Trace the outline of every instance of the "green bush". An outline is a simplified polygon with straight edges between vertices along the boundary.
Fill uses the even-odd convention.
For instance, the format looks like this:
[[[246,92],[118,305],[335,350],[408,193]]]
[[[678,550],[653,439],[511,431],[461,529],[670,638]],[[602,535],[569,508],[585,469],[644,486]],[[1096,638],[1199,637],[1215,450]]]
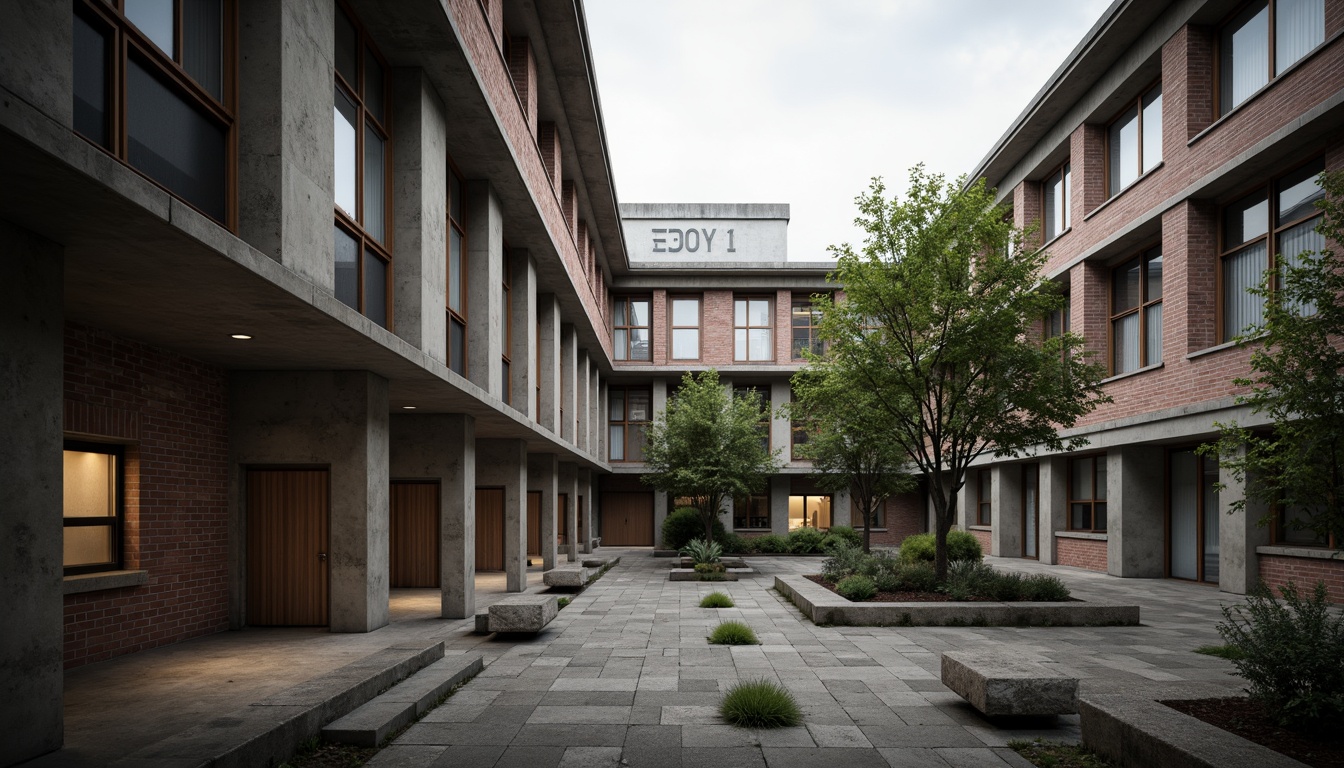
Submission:
[[[829,530],[827,538],[835,537],[845,542],[850,546],[855,547],[862,547],[862,535],[851,526],[843,525],[832,526]]]
[[[720,561],[723,551],[723,547],[718,541],[708,542],[702,539],[694,539],[681,548],[680,554],[687,557],[691,558],[693,565],[716,563]]]
[[[983,559],[983,553],[979,542],[971,532],[954,530],[948,533],[947,542],[949,562],[974,560],[979,561]],[[900,547],[900,557],[907,562],[927,561],[934,562],[936,553],[934,533],[925,533],[910,536],[903,540]]]
[[[836,592],[842,596],[852,601],[861,601],[870,599],[876,594],[877,590],[873,580],[866,576],[856,574],[846,577],[836,584]]]
[[[874,585],[878,592],[893,592],[904,591],[904,587],[899,572],[883,571],[872,577]]]
[[[662,541],[665,549],[680,550],[693,539],[704,539],[705,529],[698,510],[691,507],[681,507],[668,515],[662,526]],[[712,527],[714,541],[722,541],[728,534],[720,519],[716,518]]]
[[[803,526],[790,531],[788,538],[789,551],[796,554],[820,553],[825,534],[816,528],[808,526]]]
[[[712,632],[709,638],[709,642],[714,644],[737,645],[757,645],[759,642],[753,630],[743,622],[737,621],[727,621],[718,625]]]
[[[1070,591],[1064,583],[1056,577],[1044,574],[1034,574],[1025,577],[1022,582],[1021,600],[1040,602],[1061,602],[1069,599]]]
[[[1239,674],[1248,681],[1250,696],[1262,704],[1267,713],[1283,726],[1301,730],[1317,728],[1336,730],[1344,718],[1344,625],[1344,616],[1332,612],[1325,584],[1318,581],[1310,597],[1300,595],[1292,581],[1281,589],[1282,603],[1262,584],[1248,594],[1246,606],[1223,606],[1224,621],[1216,627],[1223,640],[1243,653],[1244,658],[1232,660]]]
[[[725,566],[721,563],[705,563],[695,563],[693,566],[694,571],[699,574],[723,574],[726,570]]]
[[[742,681],[726,692],[720,706],[720,714],[730,723],[741,727],[760,728],[791,727],[801,723],[801,711],[792,694],[782,686],[770,680]]]
[[[858,548],[844,546],[831,550],[830,555],[822,564],[821,575],[828,581],[834,583],[846,577],[860,572],[860,568],[867,564],[868,557]]]
[[[739,535],[733,532],[726,532],[721,540],[724,553],[749,554],[752,552],[752,548],[751,539]],[[717,537],[715,541],[721,541]]]
[[[935,568],[932,563],[918,562],[907,564],[898,571],[896,575],[900,585],[898,589],[885,591],[934,592],[937,585]]]
[[[722,592],[715,591],[705,596],[699,603],[699,607],[704,608],[731,608],[736,606],[728,595]]]
[[[789,552],[789,542],[785,537],[774,534],[768,534],[756,537],[752,540],[754,550],[758,553],[766,554],[785,553]]]

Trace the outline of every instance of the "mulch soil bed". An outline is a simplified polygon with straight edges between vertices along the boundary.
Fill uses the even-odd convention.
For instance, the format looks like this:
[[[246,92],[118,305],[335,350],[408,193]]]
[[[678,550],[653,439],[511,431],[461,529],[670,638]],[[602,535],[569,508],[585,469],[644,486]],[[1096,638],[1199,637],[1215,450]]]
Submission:
[[[936,592],[878,592],[870,600],[850,602],[953,602],[950,596],[944,593]],[[806,578],[820,585],[837,594],[834,584],[825,580],[819,575],[807,575]],[[973,598],[968,601],[956,601],[959,602],[989,602],[987,598]]]
[[[1317,768],[1344,768],[1344,740],[1338,732],[1325,733],[1320,731],[1301,733],[1283,728],[1268,718],[1259,704],[1244,697],[1161,701],[1165,705],[1210,724]]]

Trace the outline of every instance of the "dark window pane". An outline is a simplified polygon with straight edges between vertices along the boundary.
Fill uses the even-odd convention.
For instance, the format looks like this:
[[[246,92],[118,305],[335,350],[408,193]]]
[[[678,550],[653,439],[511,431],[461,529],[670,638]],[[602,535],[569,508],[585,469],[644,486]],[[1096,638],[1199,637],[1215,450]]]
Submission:
[[[1109,184],[1108,195],[1113,196],[1126,187],[1137,178],[1139,170],[1139,161],[1138,110],[1137,106],[1131,108],[1125,113],[1110,127],[1108,140],[1109,148]]]
[[[463,314],[463,283],[464,269],[462,251],[462,237],[457,229],[449,227],[449,275],[448,304],[450,309],[459,314]]]
[[[1163,255],[1159,249],[1146,255],[1146,284],[1144,302],[1151,302],[1163,297],[1162,283],[1163,267]]]
[[[1268,204],[1264,192],[1256,192],[1228,206],[1224,213],[1224,248],[1231,248],[1264,235],[1268,229]]]
[[[363,218],[362,222],[366,230],[380,243],[385,242],[386,208],[386,180],[385,176],[386,162],[386,149],[385,142],[371,126],[366,126],[364,151]]]
[[[1137,258],[1113,270],[1113,302],[1112,313],[1116,314],[1135,307],[1140,303],[1140,277],[1141,273],[1140,262]]]
[[[386,296],[387,280],[387,264],[375,253],[371,250],[366,249],[364,256],[364,295],[365,305],[364,314],[382,327],[387,328],[387,300]]]
[[[456,175],[450,172],[449,177],[449,198],[450,206],[449,210],[451,219],[461,224],[463,221],[463,194],[461,182]]]
[[[85,137],[105,147],[108,145],[107,116],[107,93],[106,78],[108,41],[105,33],[91,25],[77,12],[74,16],[74,59],[73,63],[74,93],[74,128]]]
[[[338,6],[336,10],[335,29],[335,63],[337,72],[341,75],[352,88],[359,88],[357,79],[359,48],[358,36],[352,22],[342,9]]]
[[[334,106],[334,151],[335,171],[334,178],[335,204],[353,218],[356,217],[357,161],[357,126],[359,122],[357,107],[338,85],[335,89]]]
[[[183,64],[185,69],[196,81],[219,101],[223,101],[222,46],[222,0],[184,0],[184,39]]]
[[[223,221],[226,211],[226,132],[168,88],[133,57],[128,61],[127,92],[127,126],[129,150],[128,159],[132,165],[214,218]]]
[[[1078,503],[1071,504],[1070,523],[1070,528],[1076,530],[1085,530],[1090,529],[1090,504]]]
[[[460,322],[454,319],[449,322],[450,369],[462,376],[466,376],[465,351],[466,337],[465,326]]]
[[[1323,160],[1317,160],[1285,177],[1278,183],[1277,202],[1277,224],[1280,225],[1319,213],[1316,202],[1324,197],[1324,193],[1319,184],[1319,176],[1324,170]]]
[[[340,227],[334,227],[335,259],[335,295],[340,301],[353,308],[358,309],[359,297],[358,274],[359,262],[358,243]]]
[[[1267,266],[1266,244],[1261,242],[1223,259],[1223,317],[1224,321],[1223,339],[1227,341],[1249,329],[1260,325],[1263,320],[1264,298],[1250,293],[1249,289],[1260,284]]]
[[[176,58],[174,43],[174,30],[175,24],[173,0],[125,0],[124,14],[141,32],[171,58]]]
[[[1142,140],[1142,158],[1143,166],[1142,171],[1146,173],[1163,160],[1162,135],[1162,93],[1160,84],[1143,97],[1142,102],[1143,117]]]
[[[365,75],[364,96],[366,107],[379,123],[384,122],[386,118],[384,101],[385,97],[385,77],[383,68],[378,60],[371,50],[365,49]]]
[[[1099,531],[1105,531],[1107,528],[1107,505],[1103,502],[1098,502],[1094,505],[1093,516],[1093,529]]]

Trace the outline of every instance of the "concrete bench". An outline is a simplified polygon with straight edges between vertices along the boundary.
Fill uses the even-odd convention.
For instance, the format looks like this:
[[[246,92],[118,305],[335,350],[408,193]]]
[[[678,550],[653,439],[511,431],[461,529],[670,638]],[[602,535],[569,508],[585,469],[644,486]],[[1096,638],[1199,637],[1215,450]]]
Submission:
[[[535,594],[522,594],[509,597],[490,605],[487,610],[488,619],[487,631],[497,633],[538,633],[557,616],[559,610],[557,597],[553,595]]]
[[[1078,709],[1077,697],[1078,681],[1049,668],[1042,657],[1008,650],[962,650],[942,653],[941,676],[942,683],[961,696],[985,716],[1038,716],[1076,713]]]
[[[545,586],[553,587],[578,589],[583,587],[599,572],[599,568],[577,567],[570,566],[557,568],[543,572],[543,582]]]

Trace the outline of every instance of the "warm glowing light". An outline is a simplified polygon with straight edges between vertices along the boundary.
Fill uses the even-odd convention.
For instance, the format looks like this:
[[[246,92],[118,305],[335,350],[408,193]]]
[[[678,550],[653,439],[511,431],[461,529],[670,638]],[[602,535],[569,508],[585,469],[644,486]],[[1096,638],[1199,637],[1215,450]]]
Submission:
[[[231,338],[239,340],[249,340],[253,338],[252,336],[244,334],[232,334]]]

